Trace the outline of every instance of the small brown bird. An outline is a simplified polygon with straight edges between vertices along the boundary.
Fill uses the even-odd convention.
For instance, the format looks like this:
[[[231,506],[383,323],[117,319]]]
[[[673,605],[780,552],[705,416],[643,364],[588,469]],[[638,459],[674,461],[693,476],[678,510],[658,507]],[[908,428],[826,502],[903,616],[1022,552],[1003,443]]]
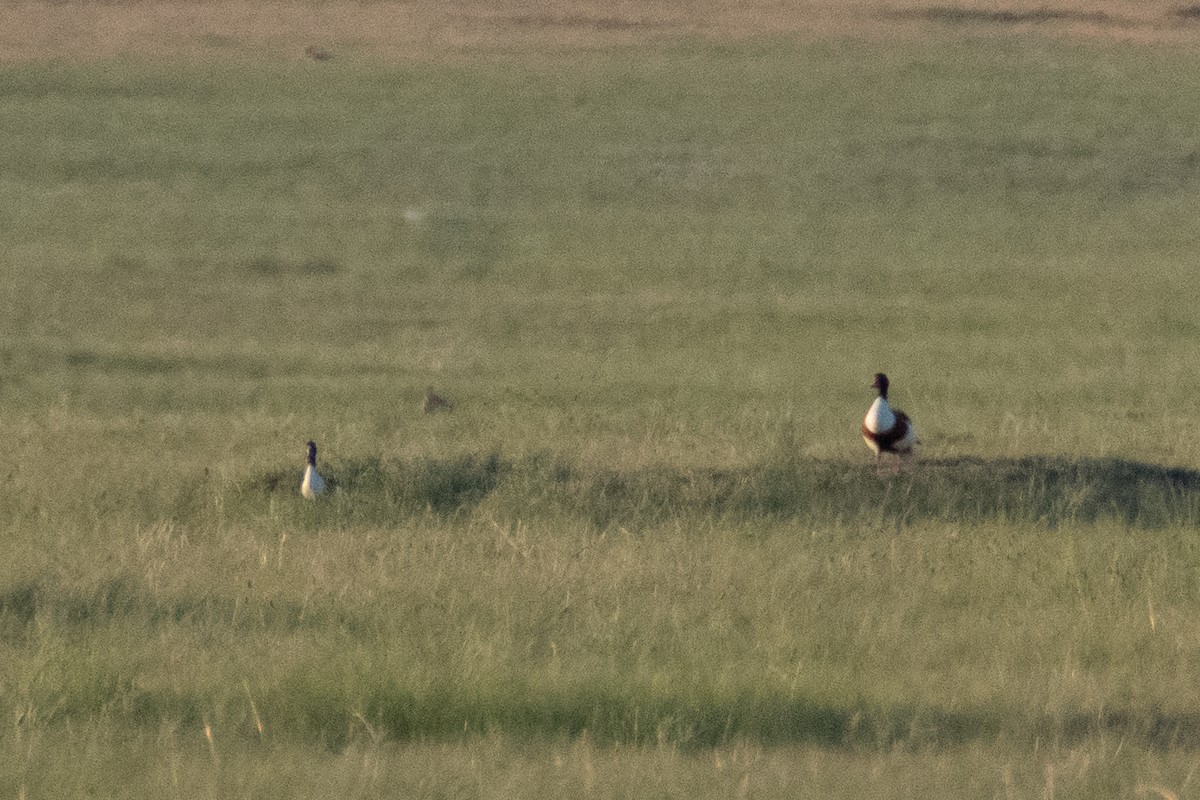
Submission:
[[[434,391],[432,386],[426,386],[425,395],[422,407],[424,412],[428,414],[440,411],[452,411],[453,405],[446,398]]]
[[[321,48],[311,45],[305,48],[305,54],[310,58],[317,61],[324,61],[329,60],[333,57],[330,52]]]

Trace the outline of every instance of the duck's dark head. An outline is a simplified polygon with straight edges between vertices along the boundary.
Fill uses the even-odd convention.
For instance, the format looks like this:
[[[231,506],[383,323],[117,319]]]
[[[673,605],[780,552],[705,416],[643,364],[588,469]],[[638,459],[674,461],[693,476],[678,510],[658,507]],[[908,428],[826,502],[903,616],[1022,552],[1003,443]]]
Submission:
[[[889,385],[889,380],[885,373],[876,373],[871,388],[878,390],[880,396],[886,398]]]
[[[307,459],[308,463],[315,466],[316,461],[317,449],[316,443],[311,440],[307,442]]]

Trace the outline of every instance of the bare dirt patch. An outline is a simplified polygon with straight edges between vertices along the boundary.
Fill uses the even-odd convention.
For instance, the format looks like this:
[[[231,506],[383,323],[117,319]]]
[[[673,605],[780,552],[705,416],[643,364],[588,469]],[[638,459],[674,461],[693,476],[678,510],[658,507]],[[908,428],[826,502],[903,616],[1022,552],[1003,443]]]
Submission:
[[[1034,31],[1043,35],[1156,43],[1200,42],[1200,6],[1179,3],[1066,0],[1055,2],[961,0],[954,3],[923,3],[910,0],[741,0],[737,3],[684,0],[620,0],[602,5],[581,0],[412,0],[329,0],[320,3],[301,0],[8,0],[0,10],[0,61],[72,60],[120,56],[218,58],[302,58],[315,47],[330,58],[355,57],[389,61],[509,53],[564,52],[686,37],[719,40],[771,37],[808,39],[946,36],[967,28],[973,33]]]

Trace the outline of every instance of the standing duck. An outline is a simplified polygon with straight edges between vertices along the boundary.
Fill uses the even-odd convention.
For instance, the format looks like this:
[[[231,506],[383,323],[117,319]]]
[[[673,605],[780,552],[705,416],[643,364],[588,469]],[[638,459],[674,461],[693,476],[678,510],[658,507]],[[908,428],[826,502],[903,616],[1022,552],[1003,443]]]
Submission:
[[[871,386],[878,391],[879,395],[870,407],[862,423],[861,432],[868,446],[874,451],[876,458],[876,471],[879,472],[882,453],[889,452],[902,456],[909,456],[916,441],[915,427],[910,418],[901,410],[892,408],[887,399],[889,380],[885,373],[877,373]]]
[[[316,469],[317,445],[312,441],[307,441],[307,462],[300,488],[302,496],[309,499],[313,499],[324,491],[325,482]]]

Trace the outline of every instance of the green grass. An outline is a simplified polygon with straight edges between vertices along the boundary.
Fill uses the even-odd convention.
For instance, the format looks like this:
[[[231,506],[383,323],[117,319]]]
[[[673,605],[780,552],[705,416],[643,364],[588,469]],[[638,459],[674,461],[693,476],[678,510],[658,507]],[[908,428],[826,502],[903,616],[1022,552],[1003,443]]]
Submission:
[[[32,795],[45,788],[80,797],[89,792],[117,796],[249,796],[275,798],[302,796],[375,797],[471,797],[540,796],[558,798],[586,796],[747,796],[773,798],[844,796],[893,797],[899,785],[913,796],[987,796],[1008,791],[1018,796],[1094,797],[1126,794],[1156,796],[1154,786],[1180,785],[1194,766],[1177,754],[1150,754],[1141,764],[1118,741],[1107,741],[1046,756],[1003,750],[999,761],[993,751],[970,747],[945,753],[893,751],[868,755],[802,747],[762,749],[749,744],[720,748],[698,760],[671,748],[601,748],[585,740],[556,740],[534,748],[514,744],[497,737],[486,737],[466,745],[415,746],[367,741],[336,753],[313,747],[285,749],[268,745],[250,750],[224,747],[219,737],[211,749],[201,740],[170,728],[135,737],[115,737],[103,730],[77,730],[55,741],[39,739],[28,744],[42,764],[71,760],[82,767],[69,784],[35,766],[24,771]],[[111,762],[99,758],[100,752],[115,753]]]
[[[885,459],[878,471],[867,465],[797,458],[790,449],[740,469],[679,469],[662,466],[625,470],[585,468],[543,455],[512,462],[495,453],[443,459],[427,457],[411,462],[373,458],[327,465],[326,474],[337,496],[318,512],[296,501],[295,469],[277,469],[212,499],[224,520],[237,510],[261,518],[265,496],[283,497],[301,509],[293,523],[324,525],[334,520],[381,525],[428,512],[451,518],[483,507],[490,515],[518,519],[532,515],[563,515],[602,529],[621,526],[642,527],[678,519],[741,522],[800,521],[809,524],[911,524],[934,520],[964,524],[1000,521],[1050,526],[1113,520],[1141,528],[1196,525],[1200,517],[1200,472],[1115,459],[1074,459],[1034,457],[988,460],[964,457],[924,460],[918,465]],[[178,495],[178,514],[196,516],[207,492],[203,488]],[[207,493],[222,492],[215,485]]]
[[[67,576],[59,560],[9,578],[2,608],[14,655],[11,702],[48,723],[106,712],[129,724],[197,724],[206,717],[251,733],[249,695],[276,738],[341,742],[356,732],[358,718],[401,740],[496,731],[521,738],[588,731],[599,741],[632,743],[660,740],[704,748],[742,739],[767,743],[956,743],[1005,736],[1070,740],[1111,729],[1145,744],[1200,735],[1190,702],[1190,672],[1179,672],[1179,657],[1194,648],[1186,621],[1194,603],[1179,600],[1193,580],[1195,544],[1183,529],[1130,538],[1118,527],[1023,532],[1009,526],[809,529],[786,524],[680,525],[596,533],[580,526],[480,520],[455,526],[431,519],[388,533],[373,527],[298,533],[291,525],[236,527],[198,542],[168,522],[117,548],[75,543],[96,564]]]
[[[493,796],[794,796],[800,783],[814,796],[1113,795],[1191,789],[1200,729],[1195,531],[1200,515],[1200,431],[1194,418],[1200,144],[1194,54],[1184,50],[964,38],[945,43],[693,44],[599,52],[561,63],[207,65],[140,62],[6,66],[0,99],[7,132],[0,142],[0,442],[0,541],[0,793],[241,796]],[[920,429],[922,456],[899,474],[879,476],[856,430],[880,368]],[[314,438],[335,491],[314,504],[297,497],[304,441]],[[427,383],[454,399],[454,413],[426,416],[417,410]]]

